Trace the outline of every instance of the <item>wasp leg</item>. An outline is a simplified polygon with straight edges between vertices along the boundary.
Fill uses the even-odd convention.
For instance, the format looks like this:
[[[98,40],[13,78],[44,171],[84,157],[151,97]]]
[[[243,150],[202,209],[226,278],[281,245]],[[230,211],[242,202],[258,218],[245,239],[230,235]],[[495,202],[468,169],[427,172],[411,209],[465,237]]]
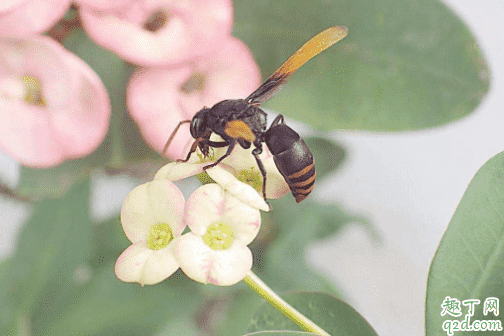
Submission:
[[[271,207],[266,197],[266,171],[264,166],[259,156],[262,152],[262,146],[260,143],[253,151],[252,149],[252,153],[258,165],[260,171],[263,177],[262,191],[264,200],[268,205],[271,210]]]
[[[273,121],[270,127],[270,128],[274,126],[275,126],[280,123],[283,124],[284,124],[284,116],[281,114],[279,114]]]
[[[219,142],[209,140],[208,139],[207,144],[212,147],[219,148],[225,147],[229,145],[229,141],[217,141]]]
[[[215,166],[231,154],[232,150],[233,150],[236,143],[236,140],[234,139],[230,140],[229,139],[228,144],[229,146],[225,154],[221,157],[215,162],[206,166],[203,167],[204,170],[206,170]],[[224,147],[223,145],[222,147]]]
[[[184,163],[188,161],[192,153],[196,151],[197,147],[198,146],[200,142],[204,140],[203,138],[199,138],[195,140],[191,146],[190,150],[186,158],[187,159],[177,159],[176,162],[184,162]]]

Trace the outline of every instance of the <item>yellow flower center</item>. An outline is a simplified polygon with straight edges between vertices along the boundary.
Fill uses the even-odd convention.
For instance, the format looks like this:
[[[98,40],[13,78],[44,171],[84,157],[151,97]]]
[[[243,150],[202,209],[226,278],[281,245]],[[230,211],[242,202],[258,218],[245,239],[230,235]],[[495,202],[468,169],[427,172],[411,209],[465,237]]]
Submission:
[[[194,73],[181,87],[181,91],[187,94],[189,94],[198,91],[198,92],[202,91],[205,85],[205,78],[203,74],[198,73]]]
[[[40,82],[37,78],[30,76],[23,76],[22,79],[25,85],[25,94],[24,98],[25,102],[32,105],[45,106],[46,104],[42,94],[42,87]]]
[[[227,225],[222,223],[215,223],[210,225],[207,229],[207,233],[203,235],[203,241],[211,248],[215,250],[224,250],[229,248],[233,241],[232,232],[231,228]]]
[[[153,250],[158,250],[163,248],[167,246],[174,238],[173,234],[169,225],[165,223],[160,223],[152,226],[150,234],[147,243],[147,247]]]
[[[260,193],[262,192],[262,183],[263,179],[262,176],[259,171],[254,168],[255,167],[250,167],[250,169],[246,170],[239,171],[236,177],[240,181],[250,185],[257,191]]]

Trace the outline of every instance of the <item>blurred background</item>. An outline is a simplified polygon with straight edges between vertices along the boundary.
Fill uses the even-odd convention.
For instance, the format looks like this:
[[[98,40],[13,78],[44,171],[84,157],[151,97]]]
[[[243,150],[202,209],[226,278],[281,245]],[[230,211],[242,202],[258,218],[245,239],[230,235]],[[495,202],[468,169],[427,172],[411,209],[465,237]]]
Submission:
[[[349,301],[371,324],[380,335],[420,335],[424,333],[424,301],[429,265],[444,232],[469,182],[480,167],[490,158],[503,150],[504,107],[502,97],[504,90],[504,68],[501,61],[504,56],[504,3],[500,1],[479,1],[452,0],[444,2],[462,19],[472,32],[484,54],[491,72],[491,82],[489,92],[474,114],[445,126],[427,130],[399,133],[372,133],[345,131],[335,133],[333,137],[348,149],[346,162],[334,177],[331,184],[318,187],[317,196],[323,199],[336,199],[349,208],[367,216],[380,232],[382,245],[374,246],[370,239],[359,226],[348,226],[341,235],[313,245],[307,256],[308,260],[331,277],[348,296]]]
[[[490,158],[504,149],[502,133],[504,122],[504,106],[501,92],[504,92],[504,69],[499,59],[504,58],[504,2],[495,0],[479,1],[452,0],[444,2],[461,17],[477,39],[487,61],[492,76],[490,91],[473,114],[448,125],[427,130],[397,133],[334,131],[330,137],[346,149],[346,159],[341,168],[332,174],[330,182],[318,185],[314,192],[314,198],[325,201],[330,200],[338,202],[347,210],[369,218],[379,235],[380,241],[373,240],[367,232],[358,225],[350,225],[334,237],[313,243],[306,255],[308,262],[330,277],[343,292],[348,303],[364,316],[380,335],[422,335],[424,331],[424,299],[429,265],[445,229],[469,182],[479,168]],[[96,217],[103,220],[118,211],[124,198],[137,182],[125,177],[104,177],[94,181],[95,195],[93,210]],[[29,215],[28,207],[2,196],[0,203],[1,216],[0,221],[0,260],[11,255],[21,225]],[[0,161],[1,179],[16,182],[18,165],[2,154]]]

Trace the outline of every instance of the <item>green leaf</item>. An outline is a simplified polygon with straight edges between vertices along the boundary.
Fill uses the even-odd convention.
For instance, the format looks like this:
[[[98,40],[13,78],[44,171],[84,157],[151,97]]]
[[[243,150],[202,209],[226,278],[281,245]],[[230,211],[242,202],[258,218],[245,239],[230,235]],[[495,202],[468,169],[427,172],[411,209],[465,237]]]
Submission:
[[[346,26],[349,30],[347,37],[303,66],[294,76],[286,88],[266,105],[282,113],[322,130],[345,129],[358,129],[392,131],[417,129],[438,126],[462,118],[474,110],[488,90],[490,74],[485,61],[472,34],[459,18],[438,0],[410,1],[393,0],[371,1],[362,0],[348,1],[339,0],[295,1],[235,1],[235,17],[234,34],[248,44],[262,69],[264,79],[275,71],[288,57],[313,36],[329,26],[338,25]]]
[[[345,157],[345,153],[344,149],[340,146],[325,138],[319,137],[312,137],[304,139],[307,145],[308,145],[314,156],[317,174],[317,181],[319,181],[325,176],[336,170],[343,161]]]
[[[247,334],[245,335],[248,336],[299,336],[314,335],[314,334],[309,332],[289,331],[258,331],[260,332],[255,332]]]
[[[282,295],[282,298],[301,313],[331,335],[335,336],[342,335],[346,336],[353,335],[359,336],[374,335],[378,335],[376,333],[363,317],[358,314],[353,308],[344,302],[326,293],[314,292],[293,292]],[[264,303],[254,316],[249,327],[249,332],[257,331],[284,330],[301,331],[300,327],[290,320],[268,303]]]
[[[10,286],[7,285],[9,280],[9,273],[11,262],[11,258],[7,258],[0,261],[0,335],[7,334],[7,335],[15,330],[14,315],[14,309],[11,301],[9,296]]]
[[[195,314],[196,309],[203,297],[199,290],[198,284],[186,277],[180,270],[160,284],[142,287],[138,284],[120,282],[115,275],[114,270],[115,261],[123,250],[131,244],[122,231],[118,216],[94,226],[93,239],[94,253],[89,262],[93,276],[89,282],[81,288],[78,296],[67,306],[65,310],[43,333],[49,335],[69,335],[73,334],[94,335],[150,335],[166,326],[166,330],[170,330],[170,325]],[[194,328],[194,325],[188,325],[187,329]],[[167,335],[175,334],[166,332]]]
[[[16,320],[29,330],[31,325],[34,329],[30,334],[39,334],[34,331],[41,329],[57,317],[59,313],[73,300],[81,285],[79,278],[79,270],[84,266],[87,259],[91,256],[92,248],[90,244],[92,228],[88,213],[89,205],[89,179],[76,185],[63,197],[59,199],[48,199],[35,204],[31,215],[20,234],[16,250],[9,263],[9,271],[4,273],[2,285],[7,288],[9,300],[16,315]]]
[[[163,326],[195,314],[197,306],[201,298],[193,281],[186,281],[185,276],[179,271],[166,281],[158,285],[142,287],[138,284],[124,283],[117,279],[113,271],[114,263],[109,264],[98,272],[80,294],[52,324],[40,334],[49,335],[115,335],[119,336],[152,335]],[[167,332],[166,335],[174,335]]]
[[[225,336],[229,336],[244,335],[247,331],[249,323],[256,310],[261,306],[263,299],[242,282],[238,285],[233,287],[234,291],[226,296],[221,296],[218,300],[226,304],[225,308],[220,310],[219,315],[226,314],[226,318],[220,322],[219,329],[213,334]]]
[[[37,204],[31,217],[21,233],[17,251],[7,264],[0,267],[1,286],[0,291],[0,335],[8,334],[13,330],[21,334],[44,335],[144,335],[153,334],[165,324],[168,331],[170,324],[185,316],[193,317],[203,296],[200,292],[196,283],[187,279],[180,270],[161,284],[142,287],[137,284],[122,283],[114,274],[114,264],[120,253],[130,244],[122,232],[118,218],[114,218],[98,225],[91,224],[87,215],[89,207],[89,181],[74,186],[64,198],[57,200],[46,200]]]
[[[340,296],[339,292],[331,281],[306,264],[304,256],[307,245],[317,240],[333,236],[347,224],[351,222],[359,222],[369,227],[366,219],[346,212],[335,204],[319,204],[308,201],[293,205],[293,199],[289,195],[277,200],[270,200],[274,211],[263,215],[262,225],[260,235],[250,246],[254,253],[254,271],[271,287],[278,292],[283,292],[291,290],[321,290]]]
[[[447,335],[442,326],[446,320],[464,320],[468,307],[461,304],[462,317],[453,317],[448,314],[441,316],[441,306],[446,297],[455,298],[460,301],[474,299],[480,299],[480,304],[475,306],[475,313],[471,320],[503,320],[490,312],[487,316],[483,316],[483,306],[486,298],[491,297],[500,298],[501,305],[504,300],[504,163],[504,151],[492,158],[482,166],[470,183],[453,216],[437,250],[430,269],[427,288],[426,311],[426,327],[427,335]],[[471,332],[457,331],[455,335],[473,335]],[[500,330],[496,335],[503,335]],[[484,335],[491,334],[489,330]],[[474,335],[481,334],[475,331]]]

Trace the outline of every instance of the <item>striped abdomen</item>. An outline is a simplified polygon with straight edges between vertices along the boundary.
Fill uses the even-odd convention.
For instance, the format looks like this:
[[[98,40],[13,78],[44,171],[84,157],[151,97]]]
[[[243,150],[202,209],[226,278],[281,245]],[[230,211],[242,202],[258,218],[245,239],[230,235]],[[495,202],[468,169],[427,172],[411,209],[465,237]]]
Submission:
[[[296,132],[288,126],[284,124],[277,124],[266,132],[265,137],[265,141],[270,151],[274,157],[275,164],[287,183],[297,203],[303,201],[309,194],[313,188],[316,176],[316,172],[314,164],[314,158],[309,148]]]

